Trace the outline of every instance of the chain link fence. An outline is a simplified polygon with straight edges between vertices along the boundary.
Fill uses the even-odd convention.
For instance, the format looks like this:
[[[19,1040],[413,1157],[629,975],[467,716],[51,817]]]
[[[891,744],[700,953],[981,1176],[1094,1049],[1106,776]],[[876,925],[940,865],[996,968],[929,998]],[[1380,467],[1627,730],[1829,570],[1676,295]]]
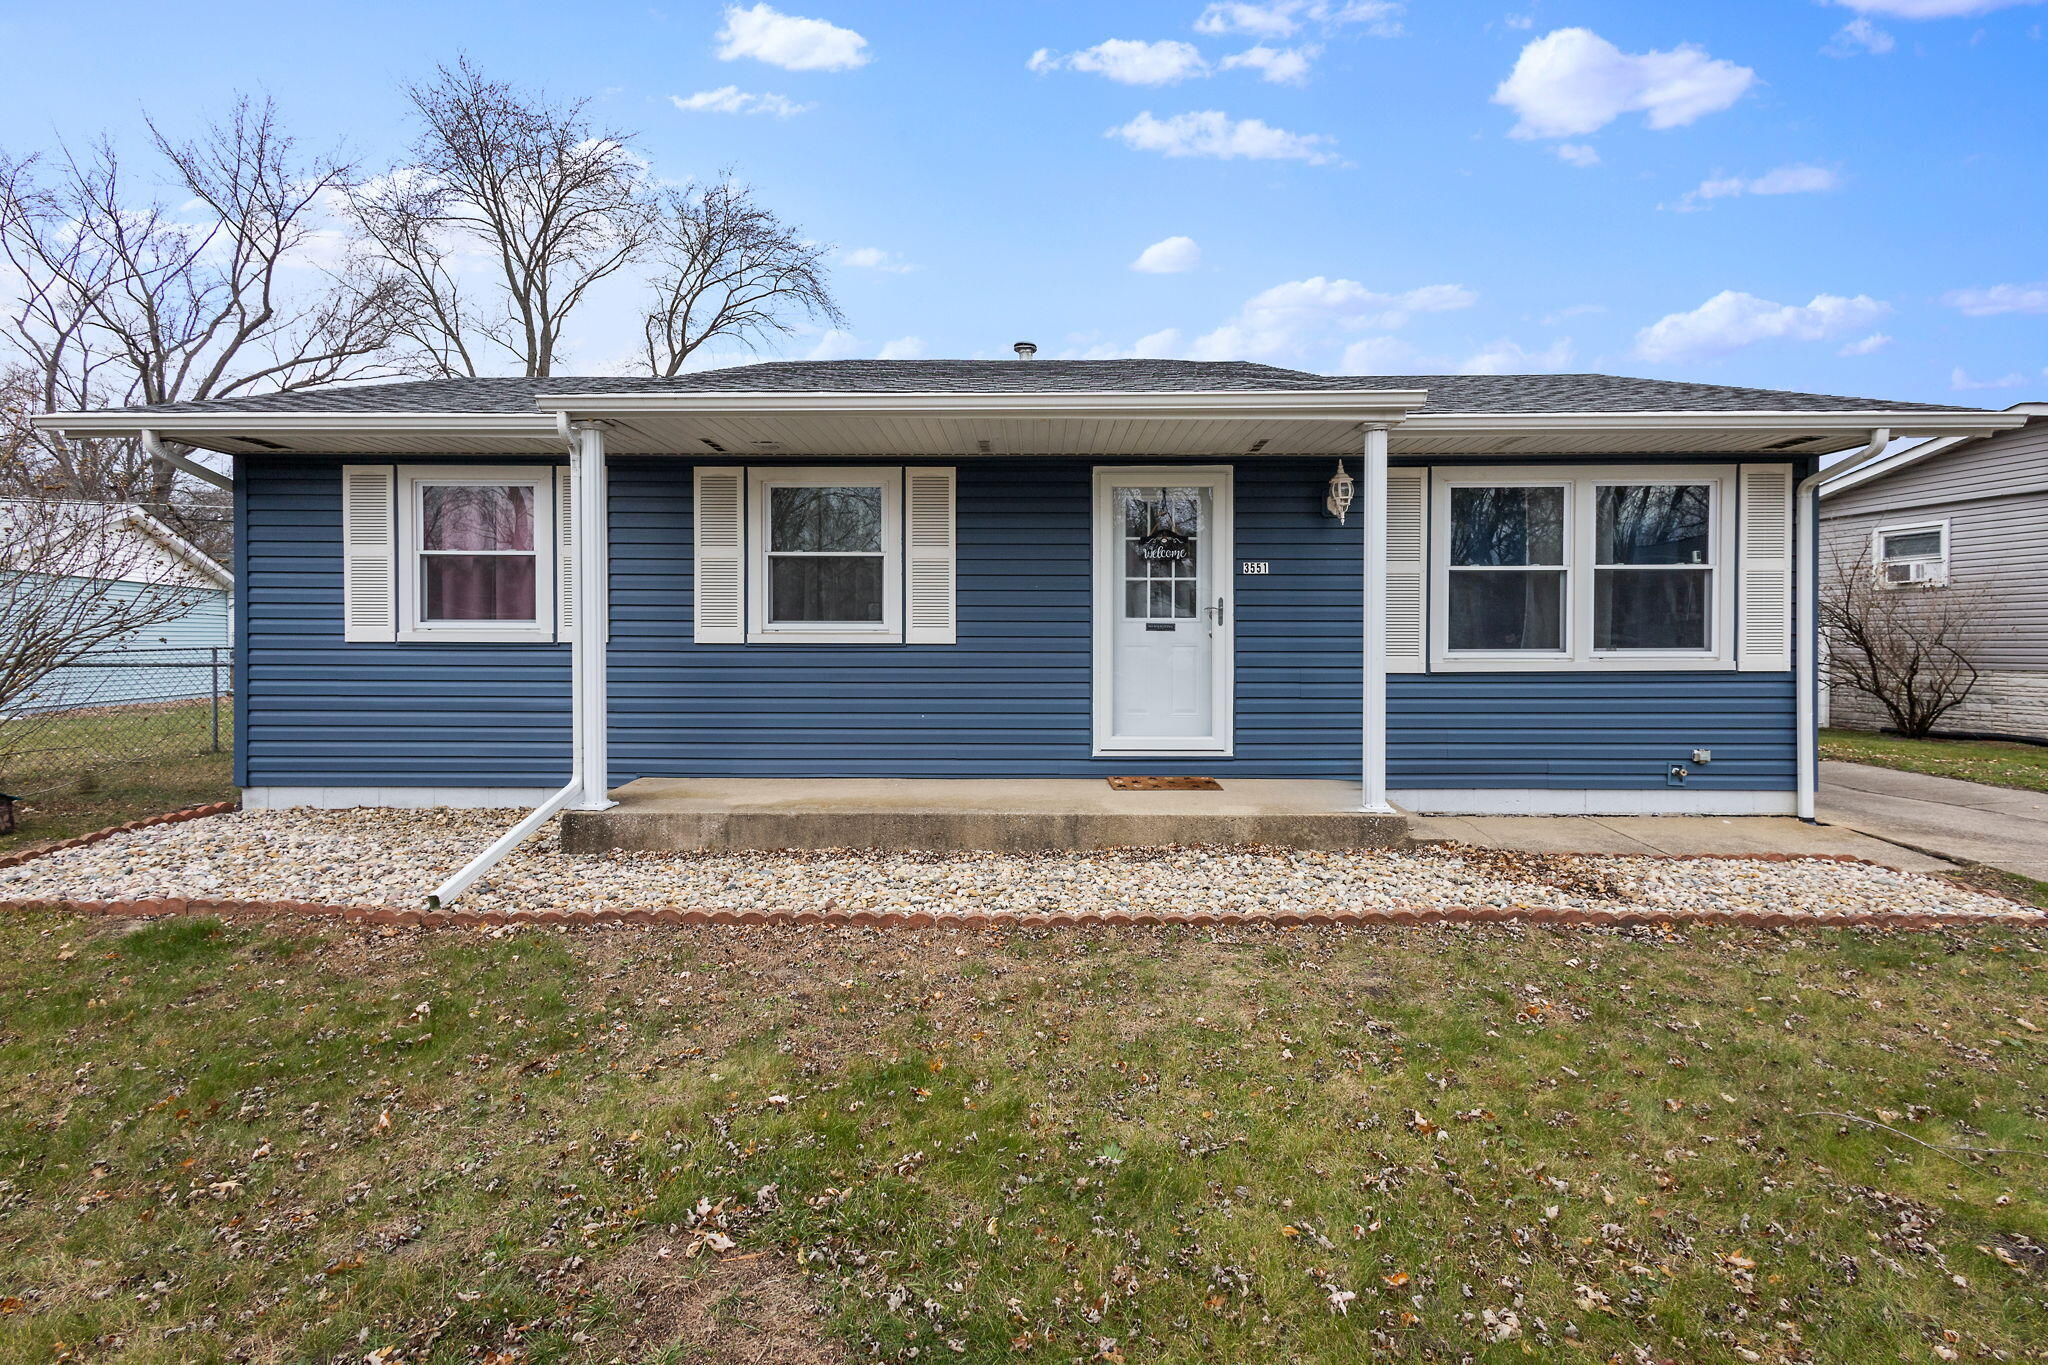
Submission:
[[[232,746],[232,649],[222,647],[129,648],[90,656],[47,677],[0,718],[0,788],[26,798],[112,770],[150,764],[187,763],[219,754],[222,763]]]

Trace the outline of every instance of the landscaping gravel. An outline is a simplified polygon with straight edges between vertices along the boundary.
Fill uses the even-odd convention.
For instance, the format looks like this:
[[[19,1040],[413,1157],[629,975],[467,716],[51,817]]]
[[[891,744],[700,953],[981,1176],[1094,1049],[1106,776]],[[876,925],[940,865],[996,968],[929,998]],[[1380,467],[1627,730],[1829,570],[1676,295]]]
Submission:
[[[1878,912],[2010,914],[2023,907],[1925,875],[1826,860],[1671,859],[1525,853],[1451,845],[1399,851],[1197,847],[1033,854],[919,853],[861,850],[567,855],[550,826],[502,862],[461,899],[464,909],[518,912],[589,909],[915,910],[930,913],[1145,911],[1240,912],[1477,907],[1607,910],[1667,909],[1675,913],[1796,912],[1821,916]],[[0,898],[134,899],[162,897],[310,901],[410,908],[518,818],[517,811],[361,810],[240,812],[126,833],[0,871]]]

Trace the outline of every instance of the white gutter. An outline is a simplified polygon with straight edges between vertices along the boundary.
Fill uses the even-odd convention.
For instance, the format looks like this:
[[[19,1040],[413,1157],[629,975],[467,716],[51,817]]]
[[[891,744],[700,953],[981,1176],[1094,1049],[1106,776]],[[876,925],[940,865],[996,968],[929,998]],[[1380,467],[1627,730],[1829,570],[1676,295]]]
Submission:
[[[163,447],[158,432],[152,429],[144,429],[139,432],[140,441],[145,451],[151,459],[222,489],[233,490],[233,479],[183,456],[170,452]]]
[[[1427,403],[1423,390],[1329,390],[1281,392],[1195,391],[1138,392],[966,393],[767,392],[711,391],[558,395],[540,394],[533,401],[542,412],[573,410],[586,416],[792,416],[810,414],[862,416],[901,415],[1000,418],[1175,417],[1208,420],[1323,420],[1356,422],[1365,416],[1397,418]]]
[[[594,423],[571,424],[566,414],[560,414],[555,425],[571,453],[571,550],[576,598],[571,639],[572,753],[571,780],[427,896],[428,908],[445,908],[489,870],[565,808],[602,809],[614,804],[608,799],[607,722],[605,667],[608,621],[605,448],[602,428]]]
[[[1734,432],[1787,429],[1819,434],[1866,431],[1882,424],[1904,435],[1989,434],[2026,425],[2026,414],[1981,411],[1925,412],[1875,410],[1856,412],[1785,412],[1781,411],[1689,412],[1415,414],[1404,420],[1402,430],[1407,435],[1482,434],[1516,434],[1541,435],[1575,432],[1641,431],[1666,434],[1676,431]]]
[[[1795,681],[1796,814],[1799,819],[1812,824],[1816,819],[1818,768],[1816,716],[1818,685],[1818,663],[1815,631],[1818,614],[1819,530],[1815,517],[1817,487],[1835,471],[1817,471],[1796,485],[1794,503],[1795,583],[1792,620]],[[1893,438],[1891,428],[1874,429],[1867,446],[1838,463],[1838,469],[1851,469],[1882,454]]]

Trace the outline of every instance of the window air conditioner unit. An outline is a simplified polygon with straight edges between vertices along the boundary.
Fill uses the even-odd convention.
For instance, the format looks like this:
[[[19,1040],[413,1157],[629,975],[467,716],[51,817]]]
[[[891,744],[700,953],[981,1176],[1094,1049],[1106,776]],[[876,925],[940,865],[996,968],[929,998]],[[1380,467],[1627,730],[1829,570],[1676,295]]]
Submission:
[[[1884,566],[1883,581],[1887,587],[1919,586],[1938,586],[1946,583],[1946,567],[1936,562],[1918,561],[1914,562],[1889,563]]]

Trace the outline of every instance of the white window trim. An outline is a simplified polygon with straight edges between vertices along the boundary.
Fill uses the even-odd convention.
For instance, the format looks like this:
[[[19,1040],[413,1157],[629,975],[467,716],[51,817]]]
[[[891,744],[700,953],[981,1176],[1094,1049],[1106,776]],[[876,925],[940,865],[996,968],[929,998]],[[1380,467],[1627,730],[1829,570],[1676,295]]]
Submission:
[[[1736,666],[1737,493],[1738,465],[1437,466],[1432,477],[1430,545],[1429,549],[1431,669],[1445,672],[1725,670]],[[1676,651],[1597,650],[1593,649],[1597,488],[1609,484],[1679,484],[1706,484],[1712,487],[1710,584],[1709,641],[1707,649]],[[1560,651],[1453,651],[1449,650],[1450,491],[1458,486],[1566,487],[1564,639],[1567,647]]]
[[[455,465],[449,466],[398,465],[396,469],[398,619],[397,642],[408,643],[555,643],[555,466],[544,465],[498,466]],[[487,621],[463,622],[422,621],[422,576],[420,570],[421,486],[428,485],[471,484],[525,485],[534,489],[535,618],[529,622]]]
[[[1890,589],[1947,587],[1949,581],[1951,548],[1950,519],[1940,519],[1881,526],[1872,532],[1873,571],[1879,586]],[[1883,551],[1888,536],[1935,531],[1940,535],[1940,551],[1935,555],[1887,557]],[[1894,564],[1928,563],[1938,566],[1938,572],[1927,580],[1919,583],[1892,582],[1888,577],[1887,568]]]
[[[902,500],[903,467],[760,467],[747,468],[746,518],[747,643],[900,643],[904,640],[903,619],[904,534]],[[862,486],[878,486],[882,491],[883,621],[869,625],[842,623],[769,623],[767,602],[770,490],[779,486]]]

